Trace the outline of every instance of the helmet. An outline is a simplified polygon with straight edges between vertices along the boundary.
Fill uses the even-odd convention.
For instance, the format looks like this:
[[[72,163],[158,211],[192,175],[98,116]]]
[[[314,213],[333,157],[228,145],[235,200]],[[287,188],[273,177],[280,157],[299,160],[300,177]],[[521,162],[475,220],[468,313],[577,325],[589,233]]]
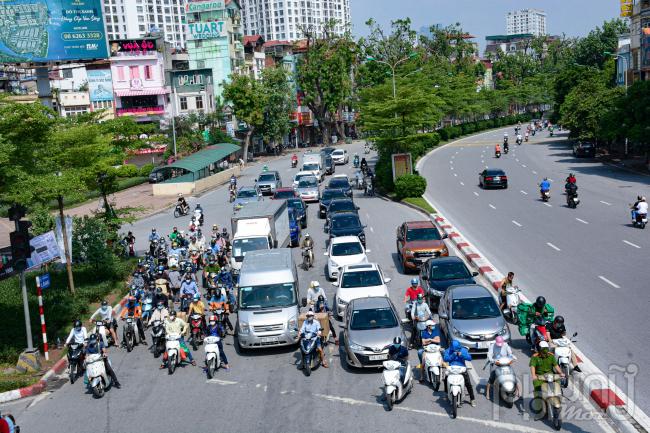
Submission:
[[[175,248],[178,246],[177,242],[172,242],[172,247]]]
[[[538,296],[535,302],[535,306],[538,308],[542,308],[546,305],[546,301],[545,297],[541,296]]]
[[[196,294],[194,294],[193,299],[194,301],[198,301],[200,300],[200,296],[197,292]]]
[[[543,180],[546,181],[549,179],[546,177],[545,176]]]
[[[88,345],[92,347],[93,346],[95,346],[98,342],[97,335],[95,334],[90,334],[88,341]]]
[[[319,295],[317,299],[318,302],[324,302],[325,300],[324,296],[323,295]]]
[[[452,351],[457,351],[461,350],[461,346],[460,342],[456,340],[452,340],[450,347]]]
[[[639,195],[637,197],[637,201],[641,201],[643,197]]]
[[[435,326],[435,324],[433,320],[427,320],[425,323],[426,327],[431,327]]]
[[[569,177],[574,177],[574,175],[575,174],[571,173],[570,172]]]
[[[419,301],[424,299],[424,295],[421,293],[420,292],[417,296],[417,300]]]
[[[311,287],[315,289],[316,288],[320,287],[320,285],[318,281],[315,280],[311,282]]]
[[[548,349],[549,349],[549,345],[547,341],[541,341],[539,344],[539,346],[540,350],[545,348]]]
[[[402,344],[402,340],[401,337],[398,336],[393,339],[393,345],[400,345]]]
[[[213,224],[212,229],[214,231],[218,230],[218,226],[217,224]]]
[[[78,319],[74,321],[74,328],[80,328],[82,327],[82,323],[81,320]]]
[[[411,279],[411,285],[417,285],[419,282],[418,278],[415,277]]]
[[[556,316],[553,322],[553,324],[562,325],[564,324],[564,317],[562,316]]]
[[[222,233],[224,234],[228,234],[226,233],[228,232],[226,227],[223,227],[222,229]]]
[[[108,306],[108,302],[105,300],[103,300],[101,304],[102,307],[106,307]]]
[[[170,317],[176,317],[177,314],[175,310],[171,310],[169,313]]]
[[[183,196],[182,192],[181,194],[180,192],[178,195],[179,198],[182,198]]]
[[[310,309],[306,314],[307,317],[312,317],[313,319],[314,315],[314,312]]]
[[[209,319],[208,320],[209,324],[212,325],[216,323],[217,319],[216,315],[210,315]]]
[[[152,233],[156,233],[156,228],[152,228]]]
[[[505,341],[503,337],[501,336],[497,336],[495,340],[495,342],[496,346],[501,347],[504,345]]]

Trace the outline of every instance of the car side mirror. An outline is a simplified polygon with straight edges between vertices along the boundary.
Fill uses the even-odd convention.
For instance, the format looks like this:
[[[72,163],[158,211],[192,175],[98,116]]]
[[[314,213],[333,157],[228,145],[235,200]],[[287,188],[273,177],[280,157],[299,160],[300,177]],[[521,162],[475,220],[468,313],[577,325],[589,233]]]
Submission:
[[[448,234],[444,233],[442,235],[442,239],[446,239],[448,238]]]
[[[332,281],[332,285],[336,287],[340,286],[339,285],[338,281],[334,281],[333,283]]]
[[[330,254],[327,252],[328,251],[324,252],[324,256],[328,256]]]
[[[472,271],[472,276],[475,277],[479,275],[479,272],[475,271],[473,273]]]
[[[578,334],[579,333],[575,332],[574,333],[572,336],[572,338],[574,338],[578,336]]]
[[[257,177],[256,179],[255,177],[254,182],[256,182],[257,184],[258,180]]]
[[[445,313],[439,313],[439,318],[442,319],[446,320],[448,319],[448,315]]]
[[[355,210],[360,210],[360,207],[358,206],[354,207],[357,209]]]
[[[428,280],[428,276],[427,275],[423,275],[420,277],[422,280],[426,280],[424,281]]]
[[[402,318],[401,321],[402,325],[409,325],[411,322],[411,320],[407,318]]]
[[[366,249],[365,252],[367,253],[371,253],[371,250],[370,249]]]
[[[384,282],[387,283],[389,283],[392,279],[388,277],[386,277],[385,279],[384,277]]]
[[[304,296],[301,300],[301,304],[304,309],[307,305],[307,298],[305,297]]]

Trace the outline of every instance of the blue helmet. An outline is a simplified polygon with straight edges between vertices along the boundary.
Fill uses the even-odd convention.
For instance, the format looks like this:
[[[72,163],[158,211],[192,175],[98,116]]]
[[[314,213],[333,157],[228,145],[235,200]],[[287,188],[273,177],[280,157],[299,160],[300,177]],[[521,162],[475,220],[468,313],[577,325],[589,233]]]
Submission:
[[[411,285],[417,285],[419,282],[418,278],[416,277],[415,277],[411,279]]]
[[[460,351],[462,346],[461,346],[460,342],[456,340],[452,340],[450,347],[452,351]]]

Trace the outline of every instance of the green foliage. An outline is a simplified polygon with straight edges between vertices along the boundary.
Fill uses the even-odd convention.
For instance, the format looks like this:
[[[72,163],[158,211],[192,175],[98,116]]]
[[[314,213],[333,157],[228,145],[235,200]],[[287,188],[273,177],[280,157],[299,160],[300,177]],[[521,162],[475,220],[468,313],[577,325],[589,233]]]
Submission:
[[[379,158],[375,166],[375,175],[378,185],[382,190],[387,191],[393,191],[394,187],[391,155],[384,153],[380,153]]]
[[[137,166],[133,164],[125,164],[120,166],[116,169],[116,173],[117,177],[123,178],[127,178],[134,177],[139,175],[139,170]]]
[[[408,197],[421,197],[426,190],[427,183],[424,177],[414,174],[409,174],[398,177],[395,183],[395,192],[398,199],[402,199]]]
[[[141,177],[148,177],[155,167],[156,166],[152,163],[148,163],[139,168],[138,175]]]
[[[31,209],[29,214],[29,218],[32,223],[31,233],[35,236],[45,233],[54,229],[55,225],[55,221],[54,218],[50,212],[51,212],[47,206],[40,204],[35,206]]]
[[[108,241],[111,236],[111,229],[104,220],[97,217],[85,216],[81,218],[75,218],[72,243],[73,261],[77,263],[87,263],[94,267],[97,271],[107,274],[111,274],[114,264],[114,257],[108,246]]]

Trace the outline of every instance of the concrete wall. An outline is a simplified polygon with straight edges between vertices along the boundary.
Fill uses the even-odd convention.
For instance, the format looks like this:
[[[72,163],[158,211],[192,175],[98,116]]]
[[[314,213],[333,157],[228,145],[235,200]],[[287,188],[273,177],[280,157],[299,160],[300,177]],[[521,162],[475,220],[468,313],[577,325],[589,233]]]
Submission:
[[[195,182],[160,183],[156,184],[152,184],[153,196],[173,196],[181,193],[184,195],[189,195],[193,193],[200,193],[217,186],[222,185],[228,182],[232,174],[240,177],[241,171],[238,165],[231,168],[220,172],[216,174],[199,180]]]
[[[154,196],[174,196],[182,193],[184,195],[189,195],[193,192],[194,188],[194,182],[181,182],[177,183],[162,183],[152,184],[152,191]]]

